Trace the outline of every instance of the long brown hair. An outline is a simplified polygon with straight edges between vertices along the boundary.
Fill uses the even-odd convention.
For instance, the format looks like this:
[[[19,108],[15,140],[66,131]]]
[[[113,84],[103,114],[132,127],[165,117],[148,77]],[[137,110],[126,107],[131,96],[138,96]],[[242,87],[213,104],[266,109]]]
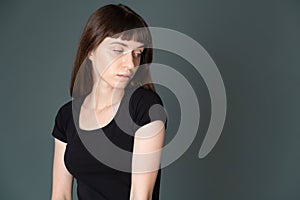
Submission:
[[[83,30],[77,51],[71,78],[70,91],[70,97],[77,97],[89,94],[92,90],[93,82],[91,62],[87,58],[89,53],[93,50],[107,37],[120,38],[124,40],[134,40],[145,44],[145,47],[141,57],[140,65],[143,65],[138,70],[128,86],[138,84],[148,89],[154,90],[154,87],[151,81],[149,65],[152,61],[153,52],[152,45],[152,38],[148,26],[141,16],[126,6],[121,4],[115,5],[111,4],[102,7],[95,11],[90,17]]]

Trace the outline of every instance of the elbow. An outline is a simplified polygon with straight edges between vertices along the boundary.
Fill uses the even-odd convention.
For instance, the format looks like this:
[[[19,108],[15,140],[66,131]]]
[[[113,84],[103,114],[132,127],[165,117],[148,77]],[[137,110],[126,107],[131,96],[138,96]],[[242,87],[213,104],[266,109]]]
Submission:
[[[72,200],[72,188],[68,188],[64,187],[53,186],[51,194],[51,200]]]
[[[52,197],[51,200],[71,200],[71,198],[63,197]]]
[[[67,195],[61,194],[62,195],[56,194],[52,194],[51,199],[52,200],[72,200],[72,199],[71,195]]]

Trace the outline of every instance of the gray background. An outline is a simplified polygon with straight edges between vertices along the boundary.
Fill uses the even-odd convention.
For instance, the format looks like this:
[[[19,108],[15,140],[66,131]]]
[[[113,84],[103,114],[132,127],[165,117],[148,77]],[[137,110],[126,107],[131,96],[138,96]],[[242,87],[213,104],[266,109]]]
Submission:
[[[185,75],[197,92],[200,102],[202,120],[199,131],[194,142],[181,158],[163,170],[161,192],[161,200],[199,199],[212,200],[267,200],[286,199],[293,200],[300,199],[300,143],[299,112],[300,58],[299,54],[300,38],[300,2],[295,0],[275,1],[232,1],[217,0],[185,1],[107,1],[85,0],[51,1],[39,0],[15,1],[1,0],[0,13],[1,34],[0,41],[1,71],[0,75],[1,105],[0,174],[0,199],[7,200],[28,199],[32,200],[49,199],[51,190],[51,176],[53,152],[53,139],[51,134],[57,109],[70,98],[68,94],[69,80],[76,49],[82,29],[88,17],[96,8],[110,2],[121,2],[128,5],[143,16],[150,26],[164,27],[183,32],[199,42],[209,53],[217,65],[223,78],[228,98],[228,109],[226,123],[219,141],[209,156],[200,160],[197,156],[209,122],[210,101],[207,90],[201,76],[195,74],[187,62],[167,52],[157,52],[156,61],[172,66]],[[175,114],[178,110],[171,111],[173,97],[162,91],[162,95],[168,109]],[[176,125],[176,118],[170,120],[169,133],[166,141],[171,141]]]

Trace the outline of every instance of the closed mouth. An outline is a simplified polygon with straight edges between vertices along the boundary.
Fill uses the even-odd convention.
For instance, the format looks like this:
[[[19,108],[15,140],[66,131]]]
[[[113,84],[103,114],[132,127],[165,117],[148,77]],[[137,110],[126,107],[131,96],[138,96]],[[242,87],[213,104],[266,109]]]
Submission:
[[[125,78],[130,78],[131,76],[131,74],[117,74],[118,77]]]

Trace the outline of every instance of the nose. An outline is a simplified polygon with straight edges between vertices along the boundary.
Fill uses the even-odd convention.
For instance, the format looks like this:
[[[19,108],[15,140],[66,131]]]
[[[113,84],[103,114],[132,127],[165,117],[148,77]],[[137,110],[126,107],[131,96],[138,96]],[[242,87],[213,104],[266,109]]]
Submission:
[[[122,57],[122,66],[127,68],[130,69],[134,68],[135,65],[134,64],[133,55],[132,57],[132,52],[130,51],[131,52],[126,52]]]

